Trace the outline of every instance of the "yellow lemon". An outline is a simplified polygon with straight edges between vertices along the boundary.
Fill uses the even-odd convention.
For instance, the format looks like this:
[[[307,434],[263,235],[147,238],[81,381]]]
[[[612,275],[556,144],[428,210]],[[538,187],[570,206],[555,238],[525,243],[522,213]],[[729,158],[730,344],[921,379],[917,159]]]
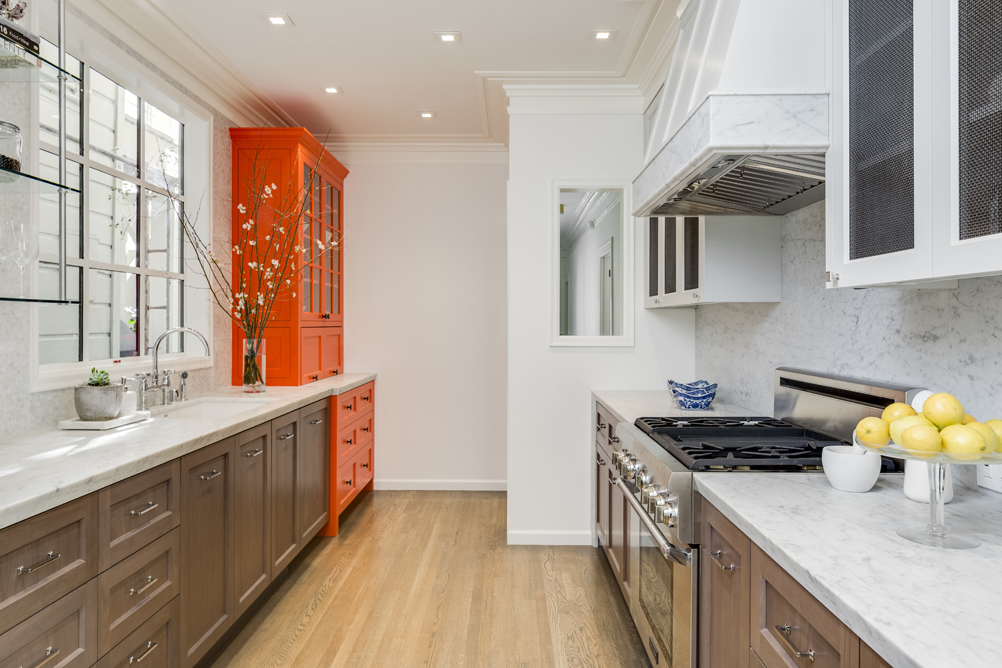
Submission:
[[[965,413],[965,415],[962,424],[966,425],[975,422],[977,422],[977,419],[970,415]]]
[[[968,426],[953,424],[943,429],[940,434],[943,445],[943,452],[961,459],[977,459],[987,448],[987,444],[983,436],[977,431]]]
[[[934,426],[928,425],[916,425],[906,429],[901,435],[902,441],[902,446],[907,450],[918,453],[927,453],[919,456],[930,456],[941,451],[943,447],[942,440],[939,432]]]
[[[885,408],[881,416],[882,419],[889,424],[900,418],[915,415],[916,411],[909,405],[904,403],[893,403]]]
[[[962,423],[966,415],[963,406],[954,396],[946,393],[938,393],[930,396],[923,405],[923,415],[941,430],[951,425]]]
[[[894,443],[901,445],[901,436],[904,430],[912,426],[921,425],[936,427],[927,418],[918,415],[900,418],[890,425],[890,434]]]
[[[987,420],[984,424],[993,429],[1002,443],[1002,420],[996,419]]]
[[[964,425],[975,430],[982,435],[986,442],[986,448],[984,452],[986,454],[994,452],[998,449],[999,443],[998,437],[993,428],[985,424],[975,421]]]
[[[863,419],[859,422],[855,431],[857,439],[870,445],[881,447],[887,445],[890,439],[889,426],[882,418],[868,417]]]

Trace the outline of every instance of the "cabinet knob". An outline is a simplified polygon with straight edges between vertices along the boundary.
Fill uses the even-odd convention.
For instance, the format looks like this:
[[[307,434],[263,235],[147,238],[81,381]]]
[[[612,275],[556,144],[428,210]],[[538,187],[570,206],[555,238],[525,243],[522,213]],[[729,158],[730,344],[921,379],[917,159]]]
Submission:
[[[368,469],[369,467],[369,463],[363,463],[362,466],[363,468]]]
[[[367,427],[362,427],[362,431],[366,433],[367,433],[370,431],[369,427],[365,426]]]
[[[311,376],[314,381],[319,380],[319,374],[316,374]]]
[[[344,481],[345,485],[350,486],[352,485],[352,480],[350,479]]]
[[[346,410],[353,410],[353,405],[351,404],[347,404],[344,406]]]
[[[353,444],[353,439],[347,439],[345,440],[346,444],[351,445]]]

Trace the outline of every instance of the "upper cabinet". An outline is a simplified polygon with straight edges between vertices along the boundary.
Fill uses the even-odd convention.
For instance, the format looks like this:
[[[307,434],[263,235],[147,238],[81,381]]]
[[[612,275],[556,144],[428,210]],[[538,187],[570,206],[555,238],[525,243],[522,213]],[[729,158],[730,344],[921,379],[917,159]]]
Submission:
[[[736,302],[779,302],[781,297],[781,219],[773,216],[651,216],[644,225],[645,247],[644,304],[646,308],[689,306],[705,303]]]
[[[276,184],[275,202],[288,202],[290,197],[301,199],[302,272],[298,283],[281,301],[266,330],[266,380],[269,385],[301,385],[339,374],[343,369],[343,254],[340,244],[325,253],[318,250],[341,240],[344,228],[343,202],[345,178],[349,172],[304,128],[232,128],[230,132],[233,149],[233,206],[246,201],[261,184]],[[234,325],[233,366],[233,384],[240,385],[242,334]],[[233,211],[234,226],[242,219]],[[240,232],[234,228],[234,239]]]
[[[832,144],[828,154],[827,226],[828,254],[826,281],[829,288],[921,282],[1002,273],[1002,172],[997,167],[1002,149],[1002,46],[997,39],[1002,23],[997,3],[986,0],[889,0],[877,3],[866,0],[834,0],[832,20]]]

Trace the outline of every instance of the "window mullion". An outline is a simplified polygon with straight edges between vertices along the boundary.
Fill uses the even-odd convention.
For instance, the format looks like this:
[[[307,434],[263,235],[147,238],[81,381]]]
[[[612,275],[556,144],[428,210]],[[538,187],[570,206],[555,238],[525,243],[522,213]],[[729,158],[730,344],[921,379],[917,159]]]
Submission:
[[[90,143],[89,139],[90,129],[90,94],[91,78],[89,66],[84,66],[82,74],[84,94],[81,95],[81,137],[80,146],[84,160],[80,178],[81,191],[80,202],[82,217],[81,241],[83,264],[81,271],[80,300],[80,311],[81,361],[86,363],[90,361],[90,310],[89,305],[91,273],[88,264],[90,257]]]

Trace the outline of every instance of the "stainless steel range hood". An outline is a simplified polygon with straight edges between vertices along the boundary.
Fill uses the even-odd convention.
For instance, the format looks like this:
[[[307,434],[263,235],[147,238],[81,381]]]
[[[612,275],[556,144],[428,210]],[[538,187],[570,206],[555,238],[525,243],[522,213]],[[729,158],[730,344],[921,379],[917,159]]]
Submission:
[[[723,155],[681,188],[667,197],[665,202],[652,211],[652,215],[703,215],[758,214],[782,215],[825,199],[825,154],[762,154],[758,155]]]
[[[684,0],[678,8],[677,37],[662,91],[650,109],[644,167],[633,183],[634,216],[664,214],[723,215],[782,215],[825,198],[825,158],[829,143],[829,105],[826,66],[826,19],[824,2],[797,0]]]

